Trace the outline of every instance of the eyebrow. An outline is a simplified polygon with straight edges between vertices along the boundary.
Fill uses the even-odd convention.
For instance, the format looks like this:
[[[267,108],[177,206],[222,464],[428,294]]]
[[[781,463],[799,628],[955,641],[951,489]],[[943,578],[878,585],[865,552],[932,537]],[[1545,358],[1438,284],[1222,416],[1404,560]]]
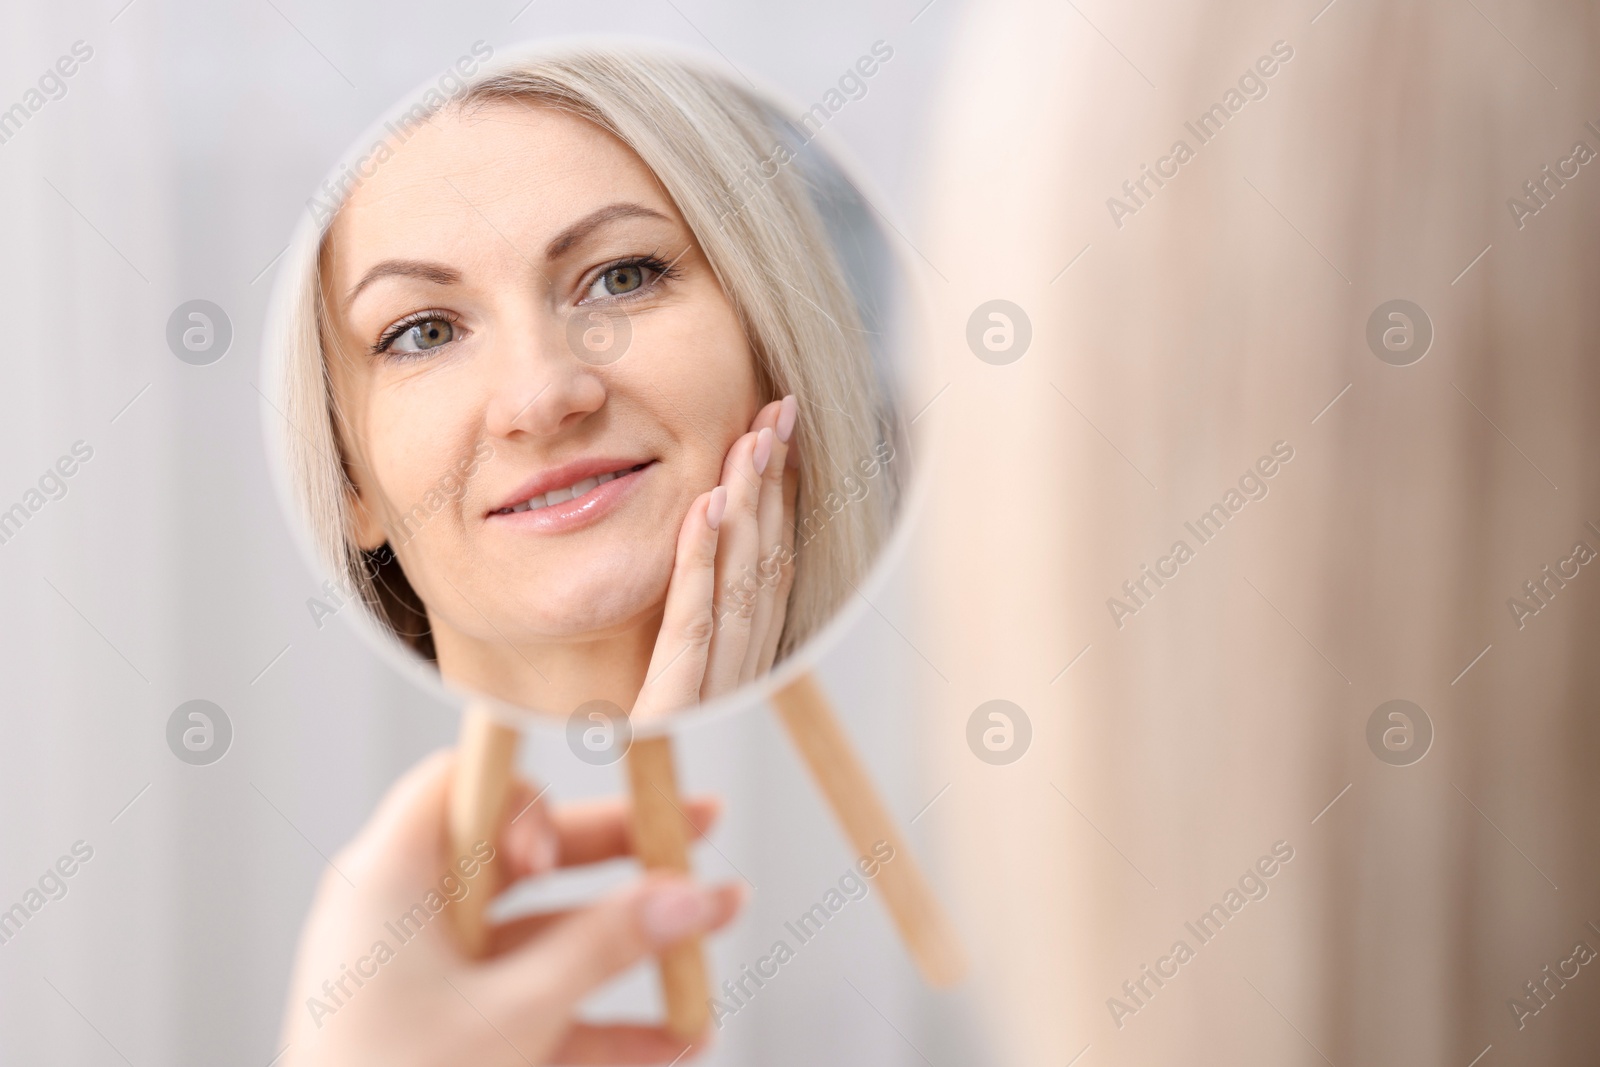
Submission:
[[[595,230],[610,222],[626,218],[649,218],[671,223],[671,219],[657,211],[638,204],[619,202],[602,207],[570,225],[550,241],[546,247],[545,258],[552,259],[564,253]],[[384,277],[403,277],[418,278],[442,285],[458,284],[463,278],[460,272],[443,264],[410,260],[385,260],[369,269],[343,299],[347,308],[367,286]]]
[[[442,264],[408,260],[386,260],[371,267],[343,299],[347,308],[362,290],[372,283],[384,277],[405,277],[418,278],[442,285],[451,285],[459,283],[463,277],[460,272]]]
[[[671,223],[671,219],[657,211],[634,203],[619,202],[600,208],[569,226],[550,241],[545,250],[546,259],[552,259],[558,257],[602,225],[617,220],[627,218],[651,218]]]

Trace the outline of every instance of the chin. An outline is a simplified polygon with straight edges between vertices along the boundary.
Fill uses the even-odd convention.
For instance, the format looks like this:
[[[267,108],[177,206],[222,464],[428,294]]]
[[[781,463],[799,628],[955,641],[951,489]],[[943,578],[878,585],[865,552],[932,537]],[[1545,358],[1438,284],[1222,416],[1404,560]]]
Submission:
[[[517,613],[521,623],[514,628],[548,639],[562,641],[613,636],[645,622],[662,609],[671,571],[670,558],[664,566],[646,566],[643,561],[626,561],[590,575],[564,575],[548,581],[529,582],[526,591],[515,599],[527,608]]]

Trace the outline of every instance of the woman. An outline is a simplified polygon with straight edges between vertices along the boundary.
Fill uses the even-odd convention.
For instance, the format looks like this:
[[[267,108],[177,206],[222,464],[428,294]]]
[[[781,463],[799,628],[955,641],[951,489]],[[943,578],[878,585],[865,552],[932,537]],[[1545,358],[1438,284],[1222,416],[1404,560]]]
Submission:
[[[457,95],[406,110],[346,176],[345,199],[299,235],[282,283],[271,345],[280,361],[290,480],[321,552],[381,627],[436,664],[443,679],[516,706],[565,713],[591,700],[608,700],[642,719],[713,699],[764,672],[820,625],[861,577],[881,541],[894,494],[893,433],[860,318],[781,120],[745,91],[676,58],[585,48],[488,71]],[[728,921],[738,894],[654,878],[588,910],[507,923],[490,938],[499,954],[480,964],[464,961],[442,929],[425,928],[426,950],[374,952],[383,924],[469,857],[447,857],[441,844],[448,759],[439,757],[414,770],[340,859],[308,922],[289,1008],[290,1063],[451,1062],[482,1041],[482,1062],[541,1062],[552,1054],[599,1063],[674,1058],[683,1048],[655,1029],[572,1027],[571,1012],[587,990],[654,949]],[[627,850],[621,808],[546,814],[538,803],[491,844],[518,877]],[[355,956],[362,975],[406,971],[409,978],[340,979]],[[691,813],[703,828],[712,808],[701,801]]]

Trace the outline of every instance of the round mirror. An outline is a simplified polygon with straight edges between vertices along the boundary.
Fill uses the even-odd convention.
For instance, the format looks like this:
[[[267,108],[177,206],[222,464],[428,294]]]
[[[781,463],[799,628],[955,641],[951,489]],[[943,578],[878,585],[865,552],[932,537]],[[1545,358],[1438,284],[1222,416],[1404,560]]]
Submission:
[[[422,678],[487,702],[500,717],[558,717],[581,731],[616,726],[648,733],[687,710],[747,705],[793,677],[866,601],[908,507],[915,410],[934,395],[916,353],[911,275],[859,179],[824,148],[831,104],[798,110],[686,56],[646,46],[585,43],[504,56],[477,55],[407,97],[364,134],[315,192],[279,269],[265,348],[266,426],[285,504],[325,582],[321,610],[351,616]]]

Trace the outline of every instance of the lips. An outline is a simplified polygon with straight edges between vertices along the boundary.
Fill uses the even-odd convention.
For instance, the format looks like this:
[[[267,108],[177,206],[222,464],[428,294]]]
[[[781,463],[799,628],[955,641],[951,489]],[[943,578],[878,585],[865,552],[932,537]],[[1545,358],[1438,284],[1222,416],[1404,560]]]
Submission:
[[[538,474],[521,486],[496,508],[487,513],[491,516],[506,515],[538,510],[584,498],[601,486],[642,470],[655,461],[649,460],[597,458],[570,463]]]

